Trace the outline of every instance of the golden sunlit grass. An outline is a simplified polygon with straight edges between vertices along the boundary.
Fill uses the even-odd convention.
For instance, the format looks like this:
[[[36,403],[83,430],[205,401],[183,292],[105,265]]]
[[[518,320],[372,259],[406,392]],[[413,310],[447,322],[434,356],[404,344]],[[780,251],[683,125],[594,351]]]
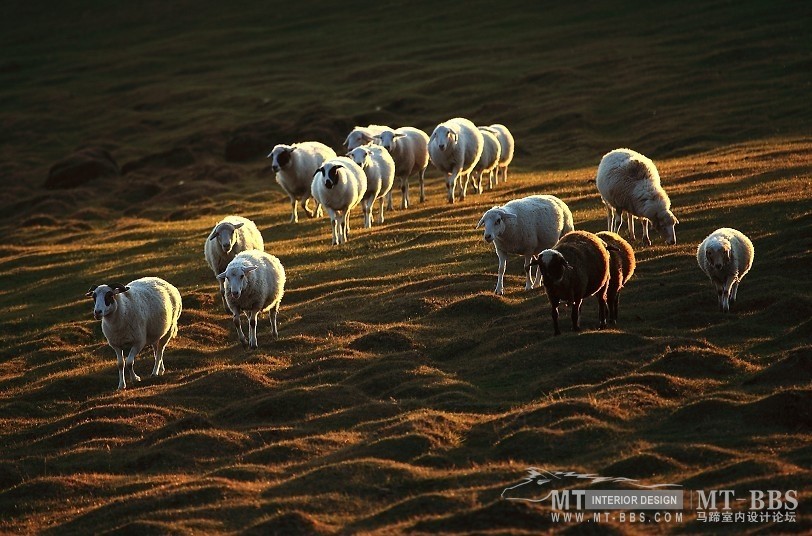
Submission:
[[[258,533],[413,532],[537,533],[556,529],[543,507],[499,500],[502,489],[519,481],[530,465],[710,488],[800,489],[802,506],[810,497],[810,377],[812,141],[805,48],[808,16],[790,16],[792,9],[745,2],[732,9],[719,2],[691,10],[678,4],[620,9],[607,3],[576,12],[565,6],[505,6],[482,17],[476,2],[463,12],[456,5],[347,7],[250,5],[224,13],[219,5],[36,9],[16,4],[0,38],[10,57],[0,64],[0,169],[5,181],[0,217],[5,242],[0,247],[0,532]],[[455,205],[446,205],[444,186],[435,171],[427,179],[427,203],[387,213],[386,224],[364,231],[356,213],[350,243],[331,248],[327,219],[288,224],[289,206],[261,156],[226,162],[225,145],[240,131],[271,144],[315,137],[337,148],[352,125],[376,122],[426,127],[455,115],[510,125],[518,141],[511,182]],[[584,304],[583,333],[553,337],[547,298],[539,291],[524,292],[520,258],[509,260],[504,297],[494,297],[497,258],[473,226],[490,206],[533,193],[553,193],[569,203],[578,229],[601,231],[606,217],[593,183],[599,156],[618,146],[631,146],[655,159],[679,220],[677,246],[637,247],[638,271],[622,294],[619,325],[598,333],[596,304]],[[91,284],[158,274],[179,287],[185,303],[178,336],[166,350],[166,375],[116,393],[115,360],[83,295]],[[203,258],[203,242],[214,223],[229,212],[256,220],[269,250],[283,261],[289,278],[280,314],[280,341],[272,341],[267,319],[260,321],[258,352],[244,353],[216,295],[216,283]],[[711,283],[696,266],[695,247],[711,230],[733,225],[753,238],[757,255],[731,315],[720,315]],[[41,188],[49,166],[81,145],[105,145],[120,163],[148,162],[120,177],[97,179],[79,188],[51,191]],[[188,150],[193,163],[176,164],[161,153]],[[812,520],[802,507],[798,523],[781,529],[807,531]],[[700,530],[690,523],[658,527],[663,533]],[[144,374],[153,359],[144,351],[135,365]],[[331,30],[346,28],[350,37],[339,45]],[[617,524],[615,533],[637,533],[643,528]]]

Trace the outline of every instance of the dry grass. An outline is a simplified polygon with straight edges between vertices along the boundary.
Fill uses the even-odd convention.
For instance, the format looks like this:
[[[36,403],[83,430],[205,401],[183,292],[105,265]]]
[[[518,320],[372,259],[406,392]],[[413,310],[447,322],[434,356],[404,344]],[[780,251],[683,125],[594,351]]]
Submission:
[[[0,210],[4,242],[0,249],[0,415],[0,532],[224,533],[443,532],[535,533],[554,529],[544,508],[499,500],[499,494],[531,465],[673,482],[692,488],[802,489],[800,521],[784,530],[810,530],[810,374],[812,141],[808,95],[808,11],[714,3],[695,13],[678,4],[618,11],[604,5],[579,14],[563,7],[510,9],[485,17],[435,4],[432,18],[386,5],[321,12],[320,8],[249,6],[223,15],[221,7],[153,4],[134,12],[126,7],[33,13],[20,4],[11,11],[29,23],[2,31],[9,59],[0,66],[0,171],[8,179]],[[261,158],[226,162],[223,147],[236,131],[279,142],[314,136],[336,147],[355,122],[431,125],[454,114],[510,125],[520,143],[510,183],[451,207],[436,174],[429,181],[427,203],[389,214],[385,225],[362,231],[359,213],[350,243],[333,249],[325,219],[288,224],[288,205]],[[594,303],[585,304],[582,333],[553,338],[546,296],[524,290],[519,258],[509,263],[505,297],[494,297],[496,258],[472,227],[488,207],[528,193],[554,193],[569,203],[579,228],[598,232],[606,221],[592,179],[601,154],[617,146],[632,146],[656,160],[680,221],[677,246],[637,247],[638,270],[622,296],[619,327],[598,333]],[[289,273],[277,343],[261,322],[258,352],[244,353],[223,313],[202,254],[204,236],[221,215],[234,211],[253,218]],[[114,360],[82,293],[101,279],[127,280],[159,274],[178,286],[185,300],[180,332],[166,353],[167,375],[118,393]],[[721,226],[735,226],[753,238],[757,259],[731,315],[718,314],[711,284],[696,266],[695,249],[701,238]],[[68,191],[42,189],[49,165],[85,144],[108,146],[120,163],[146,161],[140,169]],[[183,165],[152,156],[172,148],[187,149],[194,161]],[[691,522],[658,528],[675,533],[702,528]],[[615,525],[616,533],[639,532],[643,527]],[[146,352],[135,365],[147,369]],[[346,41],[333,33],[348,27]]]

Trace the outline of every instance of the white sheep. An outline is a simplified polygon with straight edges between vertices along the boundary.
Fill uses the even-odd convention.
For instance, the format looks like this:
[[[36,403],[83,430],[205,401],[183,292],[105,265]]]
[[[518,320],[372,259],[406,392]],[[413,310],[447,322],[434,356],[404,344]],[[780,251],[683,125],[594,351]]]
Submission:
[[[321,209],[318,205],[312,210],[306,205],[311,196],[311,184],[313,175],[323,162],[336,157],[336,153],[329,147],[319,142],[310,141],[297,143],[290,145],[280,144],[276,145],[268,156],[272,161],[271,166],[276,175],[276,181],[290,197],[292,210],[291,223],[298,223],[298,204],[300,203],[310,218],[320,216]]]
[[[425,202],[424,179],[425,171],[429,162],[428,144],[429,136],[421,130],[413,127],[402,127],[395,130],[385,129],[375,138],[375,142],[383,146],[391,155],[395,163],[395,176],[399,178],[402,195],[401,208],[406,210],[410,205],[409,193],[409,178],[415,174],[419,174],[420,202]],[[391,209],[391,191],[388,197],[389,203],[389,209]]]
[[[363,169],[350,158],[339,156],[324,163],[315,173],[311,186],[313,194],[317,201],[322,204],[330,216],[332,232],[332,245],[338,245],[347,241],[350,228],[349,211],[360,203],[367,189],[367,179]]]
[[[712,281],[717,289],[719,309],[727,313],[736,301],[738,287],[741,281],[751,268],[754,257],[754,247],[750,239],[740,231],[730,228],[719,228],[702,241],[697,250],[697,260],[700,267]]]
[[[356,126],[348,135],[343,144],[349,152],[359,146],[373,142],[375,136],[379,135],[385,130],[390,130],[389,126],[371,124],[366,127]]]
[[[155,361],[152,376],[162,375],[165,370],[163,359],[164,351],[170,340],[176,336],[178,329],[177,323],[182,309],[181,296],[177,288],[162,279],[154,277],[147,277],[131,281],[127,286],[116,283],[102,284],[91,287],[86,296],[94,300],[94,318],[101,321],[102,331],[117,357],[119,377],[118,389],[126,389],[125,366],[128,370],[131,383],[142,380],[134,371],[134,361],[138,353],[148,344],[152,347]],[[125,360],[124,349],[130,349]]]
[[[565,234],[573,230],[573,218],[570,210],[564,202],[552,195],[533,195],[524,198],[513,200],[502,206],[493,207],[484,213],[476,228],[484,226],[484,239],[486,243],[493,243],[498,257],[498,276],[495,292],[498,296],[504,294],[503,281],[508,255],[523,255],[526,280],[525,291],[535,287],[540,281],[540,272],[537,267],[535,276],[531,273],[530,266],[533,257],[545,249],[550,248]]]
[[[634,216],[647,219],[658,230],[669,245],[676,244],[675,227],[679,222],[670,209],[671,203],[667,194],[660,184],[660,177],[655,165],[650,159],[630,149],[617,149],[605,154],[599,165],[596,180],[596,184],[603,201],[617,211],[624,211]],[[629,219],[630,225],[630,238],[634,239],[633,219]]]
[[[483,151],[471,175],[473,179],[474,188],[481,194],[482,192],[482,175],[487,172],[489,179],[489,189],[493,190],[494,184],[494,172],[498,169],[501,153],[501,145],[497,136],[497,131],[489,127],[478,127],[483,136]]]
[[[384,223],[384,197],[390,193],[393,185],[396,165],[387,149],[379,145],[367,144],[355,148],[346,155],[363,169],[367,179],[367,188],[361,202],[364,218],[364,228],[372,228],[372,214],[376,199],[381,199],[380,208],[379,224]]]
[[[484,142],[482,134],[470,120],[462,118],[454,118],[440,124],[434,129],[429,142],[429,153],[431,161],[442,173],[446,174],[447,198],[449,203],[454,203],[457,183],[461,184],[461,199],[465,199],[470,174],[480,157],[483,149]]]
[[[504,124],[493,124],[488,127],[496,131],[496,135],[501,147],[498,169],[496,171],[496,180],[498,183],[500,169],[502,172],[502,178],[503,182],[507,182],[508,168],[514,158],[515,142],[513,135]]]
[[[240,252],[251,249],[264,250],[264,243],[261,234],[253,221],[236,215],[229,215],[216,224],[206,241],[204,245],[204,252],[205,258],[215,277],[223,271],[231,260]],[[226,313],[230,313],[225,301],[222,280],[219,285],[222,300]]]
[[[231,311],[239,340],[245,348],[257,349],[257,320],[259,314],[268,312],[274,339],[278,339],[277,317],[286,279],[284,268],[278,258],[263,251],[249,250],[238,254],[228,265],[225,271],[216,277],[225,283],[227,304]],[[247,315],[249,326],[249,337],[247,341],[241,325],[241,314]]]

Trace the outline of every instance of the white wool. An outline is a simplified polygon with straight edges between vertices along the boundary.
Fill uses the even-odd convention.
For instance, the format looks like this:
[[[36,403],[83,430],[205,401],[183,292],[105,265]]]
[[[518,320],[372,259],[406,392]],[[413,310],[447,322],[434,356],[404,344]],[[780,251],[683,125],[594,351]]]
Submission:
[[[421,130],[413,127],[406,126],[394,130],[385,128],[374,140],[389,151],[395,163],[395,176],[400,179],[400,187],[402,194],[401,209],[409,208],[409,178],[415,174],[419,174],[420,198],[421,203],[425,201],[424,182],[424,176],[429,160],[428,146],[429,136]],[[391,194],[389,195],[390,203],[391,210]]]
[[[389,126],[371,124],[366,127],[356,126],[348,135],[343,144],[349,152],[357,147],[368,143],[373,142],[374,137],[378,135],[385,130],[389,130]]]
[[[124,286],[126,290],[113,284],[104,284],[94,287],[86,294],[94,299],[94,314],[101,315],[101,323],[102,331],[117,357],[119,374],[119,389],[126,389],[125,374],[125,364],[129,372],[131,381],[140,381],[140,377],[133,370],[134,359],[147,344],[153,347],[155,362],[152,375],[157,376],[164,373],[163,355],[166,344],[177,335],[177,324],[182,308],[181,296],[177,288],[162,279],[154,277],[146,277],[135,280]],[[128,351],[126,359],[123,354]]]
[[[489,127],[480,127],[479,129],[483,136],[483,151],[471,175],[472,177],[474,186],[479,193],[482,194],[482,175],[487,173],[489,180],[489,189],[493,189],[494,185],[494,172],[498,169],[501,153],[501,145],[494,130]]]
[[[350,228],[349,212],[360,203],[367,189],[367,178],[362,168],[351,159],[341,156],[325,162],[314,175],[311,188],[314,197],[323,206],[330,216],[332,231],[332,245],[338,245],[347,241]]]
[[[697,261],[700,267],[713,282],[717,291],[719,308],[726,313],[737,299],[737,292],[740,282],[751,269],[754,257],[754,247],[750,239],[740,231],[730,228],[719,228],[702,241],[697,250]]]
[[[263,237],[253,221],[236,215],[230,215],[219,221],[208,235],[204,244],[204,256],[215,277],[223,271],[231,260],[240,252],[253,249],[264,250]],[[221,281],[219,285],[222,298],[223,286]],[[223,304],[225,308],[225,298]]]
[[[533,257],[544,250],[553,247],[560,237],[574,229],[571,211],[564,202],[552,195],[533,195],[521,199],[513,200],[502,206],[493,207],[484,213],[476,228],[484,227],[483,239],[487,242],[493,242],[499,260],[498,267],[498,276],[495,294],[504,294],[503,281],[508,255],[523,255],[525,262],[526,284],[525,289],[529,290],[540,283],[540,271],[536,268],[536,276],[528,269]]]
[[[499,164],[496,174],[497,183],[501,171],[503,183],[507,181],[507,174],[508,168],[512,161],[514,156],[515,146],[515,141],[513,136],[509,129],[504,124],[493,124],[488,127],[496,131],[496,135],[501,147],[500,153]]]
[[[265,252],[250,250],[241,253],[234,258],[223,273],[217,277],[225,282],[225,293],[227,304],[232,313],[238,336],[242,344],[257,348],[256,328],[258,314],[268,312],[274,338],[278,338],[277,315],[283,294],[286,280],[284,268],[278,258]],[[245,314],[249,320],[249,337],[246,341],[241,325],[240,314]]]
[[[268,156],[271,160],[271,166],[276,175],[276,181],[290,197],[292,210],[291,223],[298,223],[298,206],[300,202],[309,217],[317,217],[320,206],[310,210],[307,203],[311,196],[311,184],[313,175],[323,162],[336,157],[336,153],[329,147],[319,142],[308,141],[290,145],[280,144],[276,145]]]
[[[362,168],[367,178],[367,188],[361,202],[364,216],[364,228],[371,228],[373,207],[376,200],[381,199],[380,215],[378,223],[384,223],[384,197],[391,192],[395,174],[395,163],[387,149],[379,145],[367,144],[358,147],[349,152],[348,156]]]
[[[457,184],[461,185],[461,199],[465,199],[469,177],[480,157],[483,149],[484,142],[482,134],[470,120],[463,118],[454,118],[440,124],[434,129],[429,142],[429,153],[431,161],[442,173],[446,174],[447,198],[450,204],[455,202],[455,192]]]

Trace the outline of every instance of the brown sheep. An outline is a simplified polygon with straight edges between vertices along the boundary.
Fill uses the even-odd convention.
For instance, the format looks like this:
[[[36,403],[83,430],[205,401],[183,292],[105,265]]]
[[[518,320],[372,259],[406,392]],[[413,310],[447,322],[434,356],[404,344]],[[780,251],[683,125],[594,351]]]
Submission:
[[[636,266],[635,254],[630,244],[617,233],[602,231],[595,235],[607,243],[610,255],[610,277],[607,294],[609,313],[609,322],[616,325],[618,317],[619,295],[620,291],[626,284],[634,273]]]
[[[572,323],[574,331],[580,331],[580,309],[583,299],[596,294],[599,304],[600,329],[606,328],[607,319],[607,290],[609,278],[609,253],[602,240],[592,233],[581,231],[572,231],[561,238],[552,249],[543,250],[531,264],[540,266],[544,286],[550,301],[555,335],[560,335],[558,307],[561,300],[566,301],[572,308]]]

